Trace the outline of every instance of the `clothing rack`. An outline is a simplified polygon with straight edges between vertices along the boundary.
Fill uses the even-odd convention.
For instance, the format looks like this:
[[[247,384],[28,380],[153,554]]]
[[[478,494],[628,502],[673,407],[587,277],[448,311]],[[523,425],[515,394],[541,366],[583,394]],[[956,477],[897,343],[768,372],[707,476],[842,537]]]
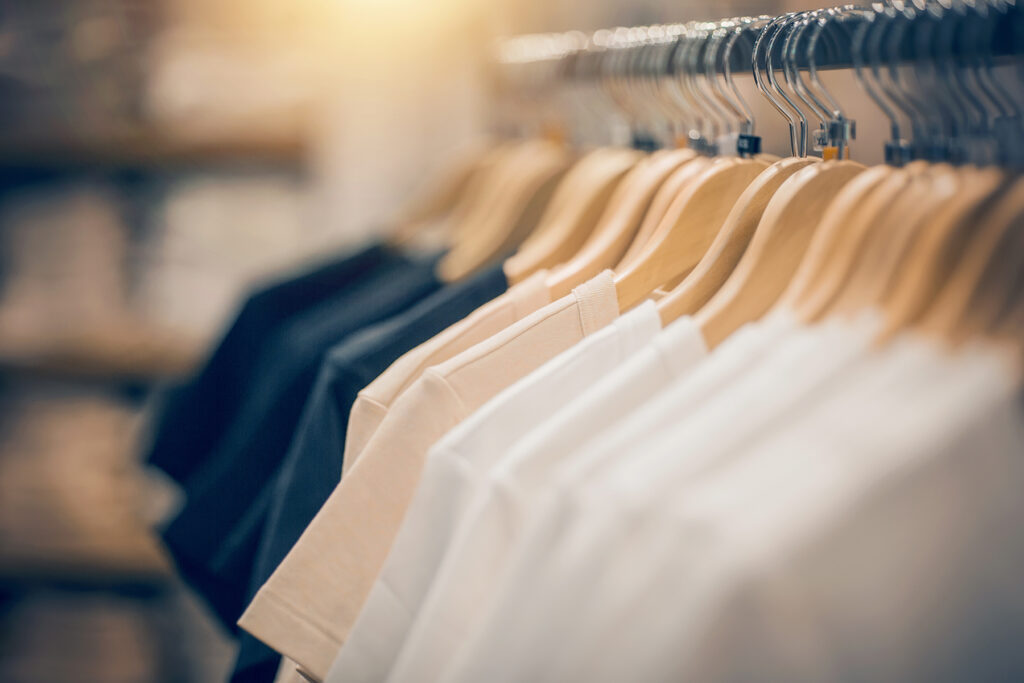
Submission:
[[[746,156],[761,150],[750,108],[734,84],[734,76],[751,72],[759,90],[789,123],[793,154],[806,157],[810,138],[814,149],[841,159],[857,127],[818,79],[818,72],[853,68],[859,84],[890,120],[891,138],[886,144],[886,162],[900,166],[914,159],[960,162],[974,161],[964,148],[982,141],[1002,164],[1019,166],[1022,158],[1021,129],[1022,111],[1014,97],[992,74],[994,68],[1024,54],[1024,13],[1015,5],[942,6],[930,3],[923,7],[896,2],[867,8],[850,5],[776,16],[744,17],[708,22],[600,29],[588,35],[580,32],[518,36],[501,42],[496,57],[499,78],[528,98],[565,84],[597,85],[609,91],[634,125],[634,143],[644,147],[649,137],[637,132],[637,124],[652,107],[677,116],[692,147],[706,154],[733,153],[732,142],[721,140],[723,130],[736,138],[735,154]],[[902,133],[901,119],[915,132],[910,141]],[[675,88],[676,95],[665,97],[665,87]],[[816,131],[808,120],[818,118]]]

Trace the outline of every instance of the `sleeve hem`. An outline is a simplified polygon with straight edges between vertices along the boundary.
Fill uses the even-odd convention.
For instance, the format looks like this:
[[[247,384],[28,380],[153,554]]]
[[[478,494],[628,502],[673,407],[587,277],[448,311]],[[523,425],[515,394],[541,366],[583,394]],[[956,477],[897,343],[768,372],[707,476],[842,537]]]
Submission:
[[[238,621],[240,627],[265,644],[296,663],[301,670],[309,673],[317,680],[324,680],[334,658],[341,647],[342,643],[302,616],[290,605],[271,593],[261,590]]]

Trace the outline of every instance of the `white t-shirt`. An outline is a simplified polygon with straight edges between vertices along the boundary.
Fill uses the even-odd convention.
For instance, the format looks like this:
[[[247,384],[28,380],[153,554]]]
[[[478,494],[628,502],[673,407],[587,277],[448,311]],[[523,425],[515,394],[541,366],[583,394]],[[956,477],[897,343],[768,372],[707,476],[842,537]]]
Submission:
[[[721,567],[701,613],[669,624],[647,658],[649,681],[665,675],[698,680],[734,679],[755,672],[768,679],[794,681],[842,680],[903,681],[966,680],[1018,680],[1022,670],[1018,644],[998,643],[1003,634],[1019,633],[1024,621],[1024,591],[1019,580],[1024,544],[1018,525],[1023,507],[1019,493],[1024,482],[1024,416],[1015,396],[1019,374],[999,355],[987,349],[962,350],[953,358],[920,339],[906,339],[875,371],[852,377],[844,391],[762,445],[722,487],[748,482],[764,495],[752,502],[761,513],[746,519],[737,511],[716,564]],[[690,633],[693,647],[689,658],[672,654],[672,644]],[[717,654],[703,646],[714,641]]]
[[[696,479],[665,486],[666,471],[648,470],[645,490],[639,476],[625,482],[610,474],[575,496],[578,518],[572,534],[563,535],[557,556],[535,569],[530,594],[543,582],[561,582],[563,588],[584,583],[593,600],[557,605],[518,621],[507,618],[490,652],[477,650],[449,680],[547,680],[630,681],[771,679],[779,680],[926,680],[928,658],[942,657],[944,648],[921,647],[906,658],[908,635],[929,633],[931,622],[970,576],[974,595],[984,597],[986,573],[971,570],[979,529],[994,519],[1013,520],[1021,507],[1004,503],[1019,498],[1022,470],[1020,415],[1000,417],[995,429],[987,417],[1004,405],[1013,385],[1006,367],[988,362],[913,361],[924,354],[895,347],[851,365],[813,394],[788,420],[775,421],[753,442],[736,441],[736,455]],[[933,525],[940,502],[975,465],[965,434],[974,434],[991,456],[966,497],[974,511],[967,525],[948,527],[954,511]],[[524,627],[559,642],[533,650],[505,651]],[[957,572],[938,571],[938,581],[927,581],[930,600],[905,599],[909,586],[951,564]],[[1001,583],[1019,596],[1008,569],[1021,557],[1019,540],[999,564]],[[949,609],[944,614],[945,643],[956,643],[957,622],[972,611]],[[666,433],[660,436],[666,458],[680,458],[685,450]],[[883,497],[902,510],[899,519],[875,513],[874,504]],[[960,459],[961,469],[936,469],[937,453]],[[918,537],[930,538],[924,567],[916,561]],[[828,584],[837,574],[854,591],[833,592]],[[847,553],[846,562],[861,561],[854,575],[835,556],[838,548]],[[557,619],[568,606],[576,627],[567,631]],[[1003,494],[993,503],[985,499],[992,486]],[[910,495],[924,495],[925,516]],[[1005,544],[996,537],[990,551],[1001,552]],[[856,651],[869,641],[877,650]],[[806,604],[808,593],[824,603]],[[987,428],[975,429],[979,414]],[[865,543],[881,553],[862,552]],[[890,656],[880,665],[874,653]],[[904,533],[890,538],[890,526]],[[999,484],[1009,474],[1014,484]]]
[[[582,496],[588,511],[598,496],[617,501],[632,512],[627,524],[596,521],[600,514],[587,513],[595,531],[605,544],[630,543],[633,554],[646,558],[644,563],[633,568],[634,574],[603,583],[602,624],[612,613],[621,627],[618,655],[603,662],[608,674],[596,673],[598,680],[614,680],[614,674],[628,669],[639,681],[666,675],[667,658],[683,659],[691,653],[690,642],[698,639],[698,632],[685,629],[713,610],[714,600],[732,567],[724,558],[731,524],[756,524],[772,511],[758,502],[781,486],[792,483],[801,491],[809,481],[809,470],[796,473],[794,483],[776,479],[782,472],[794,476],[777,461],[764,461],[766,469],[751,469],[748,464],[777,431],[786,430],[790,424],[807,422],[805,416],[835,397],[850,393],[850,381],[868,374],[878,374],[879,358],[870,354],[839,370],[834,381],[807,395],[801,405],[784,419],[763,425],[754,439],[733,440],[734,447],[714,454],[711,466],[690,472],[685,479],[674,478],[664,467],[633,471],[629,481],[616,481],[610,473],[599,482],[592,482]],[[609,634],[583,633],[545,663],[548,670],[577,673],[591,668],[579,652]],[[689,428],[681,428],[661,434],[647,456],[651,464],[660,450],[665,464],[682,458],[694,462],[706,457],[706,449],[692,450],[677,439]],[[674,580],[686,586],[687,594],[666,586]],[[599,548],[591,541],[583,552],[593,555]],[[775,544],[778,538],[766,534],[764,541]],[[859,429],[865,430],[862,421],[854,419]],[[640,495],[645,482],[650,492]],[[642,623],[638,632],[629,628]],[[681,634],[690,640],[677,642]]]
[[[379,576],[331,670],[327,680],[378,681],[385,679],[421,606],[445,552],[486,477],[520,436],[587,391],[602,377],[645,346],[660,332],[660,321],[655,303],[647,302],[594,333],[497,395],[456,427],[430,449],[420,481],[405,518]]]
[[[522,437],[492,469],[446,550],[444,559],[401,652],[401,656],[392,671],[391,680],[431,679],[440,673],[462,643],[473,632],[480,610],[504,570],[507,549],[514,548],[549,478],[574,449],[653,396],[704,358],[707,352],[699,329],[690,318],[680,319],[658,334],[642,349],[627,356],[625,350],[610,367],[619,366]],[[654,304],[649,304],[652,316],[658,316]]]
[[[481,629],[452,666],[453,680],[539,680],[545,678],[563,650],[574,651],[577,633],[586,641],[596,637],[589,631],[609,628],[607,622],[578,619],[595,603],[619,606],[613,595],[616,585],[635,585],[633,575],[659,560],[629,550],[644,538],[644,528],[635,524],[632,511],[614,506],[593,510],[589,502],[581,509],[577,492],[586,490],[596,481],[626,479],[620,488],[634,492],[640,480],[634,469],[657,478],[644,495],[662,500],[656,489],[670,490],[688,477],[699,476],[728,444],[734,444],[770,424],[867,346],[868,330],[857,336],[840,323],[818,328],[796,328],[790,323],[772,322],[778,331],[768,336],[775,347],[752,354],[752,342],[739,338],[718,348],[704,364],[631,417],[632,431],[624,424],[615,427],[633,450],[618,449],[618,457],[581,455],[579,459],[603,463],[603,467],[578,469],[579,476],[561,481],[515,555],[507,581],[499,589]],[[674,447],[669,455],[657,446],[667,432],[684,431],[669,441]],[[621,541],[621,549],[609,550],[605,538]],[[551,643],[551,632],[563,633],[558,643]],[[716,363],[722,368],[717,374],[710,371]],[[545,622],[545,628],[536,628],[537,619]],[[598,440],[603,445],[609,441],[603,434]]]

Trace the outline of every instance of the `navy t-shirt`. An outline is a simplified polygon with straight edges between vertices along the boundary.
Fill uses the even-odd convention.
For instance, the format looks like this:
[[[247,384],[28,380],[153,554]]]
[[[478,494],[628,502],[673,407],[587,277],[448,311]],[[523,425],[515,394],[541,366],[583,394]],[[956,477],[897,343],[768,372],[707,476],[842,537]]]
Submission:
[[[225,566],[241,566],[236,557],[252,548],[251,534],[261,532],[262,536],[249,583],[248,600],[273,572],[313,518],[340,480],[349,413],[358,393],[405,352],[429,339],[507,289],[507,281],[501,267],[496,266],[469,279],[446,287],[399,315],[363,330],[331,350],[324,359],[314,389],[305,407],[300,424],[273,487],[268,487],[255,506],[268,505],[263,523],[253,517],[237,529],[229,544],[236,552],[235,562],[225,558]],[[268,681],[273,679],[279,660],[278,654],[247,634],[243,634],[233,681]]]
[[[199,372],[186,382],[166,391],[150,428],[149,442],[145,449],[145,460],[179,481],[184,481],[203,460],[235,417],[247,390],[268,336],[278,326],[305,310],[335,296],[373,271],[389,269],[406,261],[398,253],[378,243],[347,256],[284,278],[252,293],[241,307],[224,335]]]
[[[208,601],[231,630],[243,606],[248,576],[221,572],[220,567],[236,553],[228,547],[234,530],[241,524],[260,524],[260,518],[250,519],[251,509],[276,472],[288,448],[325,351],[361,329],[399,313],[438,290],[442,285],[434,274],[437,258],[416,260],[386,249],[374,267],[362,268],[360,276],[349,281],[335,293],[278,324],[266,333],[250,370],[241,379],[240,395],[229,419],[211,447],[202,453],[181,454],[192,461],[183,482],[187,503],[162,535],[184,578]]]

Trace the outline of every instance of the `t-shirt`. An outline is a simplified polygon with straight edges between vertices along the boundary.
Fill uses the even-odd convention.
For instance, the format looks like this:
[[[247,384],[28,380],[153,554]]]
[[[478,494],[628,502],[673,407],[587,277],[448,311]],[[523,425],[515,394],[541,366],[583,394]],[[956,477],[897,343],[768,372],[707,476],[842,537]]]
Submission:
[[[344,641],[379,572],[417,484],[427,451],[441,436],[506,387],[592,333],[602,329],[619,315],[612,273],[607,270],[563,297],[444,363],[431,368],[399,397],[360,457],[274,574],[262,587],[239,622],[243,628],[293,660],[314,677],[323,679]]]
[[[443,330],[506,290],[507,280],[500,265],[441,289],[400,314],[359,331],[327,353],[321,365],[317,381],[303,411],[300,423],[278,474],[267,488],[271,495],[264,493],[266,521],[261,525],[250,525],[249,529],[262,530],[257,553],[234,563],[251,568],[247,600],[269,576],[299,537],[340,479],[349,411],[358,392],[370,382],[403,352]],[[271,680],[276,669],[277,654],[243,633],[235,673],[237,680]],[[252,544],[231,540],[236,547],[248,547]]]
[[[327,678],[349,681],[383,681],[397,656],[407,631],[416,617],[458,526],[473,519],[467,513],[487,474],[497,466],[522,435],[586,393],[609,372],[651,341],[660,332],[660,320],[654,302],[647,302],[582,341],[506,389],[445,435],[428,453],[421,480],[381,572]],[[429,670],[420,672],[427,680],[431,677]]]
[[[351,285],[376,271],[383,272],[405,267],[407,260],[397,252],[377,242],[352,254],[283,278],[258,289],[248,296],[218,344],[200,370],[186,382],[165,392],[154,416],[144,451],[145,460],[181,482],[185,481],[204,460],[236,415],[258,370],[259,360],[273,330],[294,316],[326,300],[344,296]]]
[[[794,328],[791,319],[773,319],[759,327],[774,326],[774,334],[752,334],[759,326],[746,327],[747,332],[724,343],[700,366],[604,434],[599,434],[586,448],[599,450],[611,441],[618,457],[593,459],[584,450],[573,456],[573,460],[592,460],[587,467],[563,467],[519,545],[510,552],[509,569],[485,609],[477,634],[467,637],[459,654],[448,659],[449,672],[458,672],[457,680],[532,680],[553,671],[562,654],[552,650],[551,632],[564,633],[560,643],[575,653],[575,631],[610,628],[609,621],[587,623],[575,616],[586,613],[596,593],[613,608],[620,604],[615,591],[631,574],[659,561],[656,555],[634,554],[629,544],[641,542],[643,529],[635,525],[630,510],[616,507],[595,511],[589,501],[585,510],[577,502],[578,491],[587,489],[589,482],[632,474],[632,469],[661,473],[666,480],[650,487],[651,495],[676,483],[671,466],[650,463],[650,442],[683,424],[698,429],[713,407],[733,405],[733,386],[772,368],[771,357],[785,349],[785,360],[799,358],[815,347],[827,349],[828,343]],[[682,439],[673,440],[676,467],[691,453],[703,456],[708,449]],[[736,439],[752,426],[735,417],[749,415],[741,408],[726,430],[712,430],[724,440]],[[603,545],[608,557],[588,567],[583,558],[593,561],[605,538],[621,540],[625,546]],[[777,411],[789,403],[782,398],[770,407]],[[547,620],[544,628],[535,628],[538,619]],[[389,680],[410,680],[406,677],[392,676]],[[671,452],[661,457],[672,460]],[[745,358],[749,364],[736,363]]]
[[[434,273],[436,258],[417,260],[404,257],[391,267],[371,270],[347,286],[343,292],[307,310],[275,329],[265,343],[237,413],[214,448],[198,464],[184,486],[188,502],[162,535],[181,572],[227,624],[233,625],[244,605],[251,563],[236,561],[255,551],[260,526],[266,518],[258,503],[284,458],[325,351],[360,329],[401,312],[443,286]],[[225,541],[235,536],[239,543]]]
[[[519,439],[505,457],[493,467],[448,548],[440,568],[391,673],[396,680],[408,680],[416,669],[428,676],[439,675],[477,625],[481,612],[479,606],[485,603],[502,576],[508,561],[508,549],[517,547],[548,484],[579,446],[632,412],[699,363],[708,353],[702,336],[691,318],[682,318],[655,336],[638,352],[545,421]]]
[[[635,633],[630,631],[624,616],[620,657],[608,663],[609,673],[594,674],[603,680],[612,680],[611,669],[620,675],[632,665],[641,668],[651,643],[660,636],[652,622],[659,615],[656,593],[645,594],[640,577],[652,567],[670,564],[675,556],[665,542],[669,539],[633,512],[641,496],[669,507],[687,496],[690,488],[740,459],[769,432],[814,406],[823,396],[840,388],[844,375],[868,353],[878,319],[868,316],[851,324],[830,320],[827,324],[795,330],[780,340],[760,363],[650,437],[636,443],[636,457],[620,459],[572,487],[573,492],[587,491],[585,504],[580,506],[578,497],[569,507],[574,513],[555,518],[556,527],[577,520],[583,522],[565,543],[574,549],[572,564],[597,551],[598,538],[614,543],[624,540],[646,560],[641,567],[610,562],[594,580],[594,590],[605,591],[607,613],[602,613],[601,622],[607,624],[609,614],[641,615],[652,609],[655,616]],[[584,661],[584,652],[608,636],[591,622],[566,639],[563,652],[536,653],[535,665],[564,676],[589,675],[593,668]],[[609,519],[603,510],[594,514],[590,491],[604,491],[611,486],[617,494],[609,499],[630,501],[619,518]],[[573,590],[559,592],[559,615],[565,615],[585,597]],[[702,534],[698,524],[692,544],[696,553],[712,551],[698,544],[714,534]],[[702,585],[694,579],[695,597],[707,595]],[[582,583],[594,576],[585,566],[579,578]],[[589,606],[580,607],[582,620],[590,617]],[[680,531],[679,542],[691,537]]]
[[[1018,456],[1024,443],[1020,406],[1013,406],[1018,374],[993,353],[959,352],[953,357],[921,340],[903,338],[845,370],[834,384],[715,469],[642,514],[654,545],[666,549],[629,592],[621,592],[620,605],[644,592],[659,596],[659,603],[639,601],[615,612],[616,624],[634,639],[616,642],[628,656],[597,660],[582,654],[601,650],[599,640],[578,643],[570,668],[555,669],[588,680],[613,681],[626,670],[634,680],[734,680],[755,677],[773,680],[909,680],[1016,679],[1021,663],[1016,648],[999,643],[999,633],[1020,624],[1019,589],[1020,535],[1012,532],[1021,509],[1018,492],[1024,473]],[[602,506],[616,496],[617,484],[608,479],[599,495]],[[644,507],[633,491],[623,492],[635,510]]]
[[[420,376],[426,368],[443,362],[495,334],[552,301],[546,284],[547,271],[538,271],[468,316],[403,355],[360,392],[352,408],[348,423],[342,472],[347,472],[355,463],[366,444],[376,431],[394,400]]]

